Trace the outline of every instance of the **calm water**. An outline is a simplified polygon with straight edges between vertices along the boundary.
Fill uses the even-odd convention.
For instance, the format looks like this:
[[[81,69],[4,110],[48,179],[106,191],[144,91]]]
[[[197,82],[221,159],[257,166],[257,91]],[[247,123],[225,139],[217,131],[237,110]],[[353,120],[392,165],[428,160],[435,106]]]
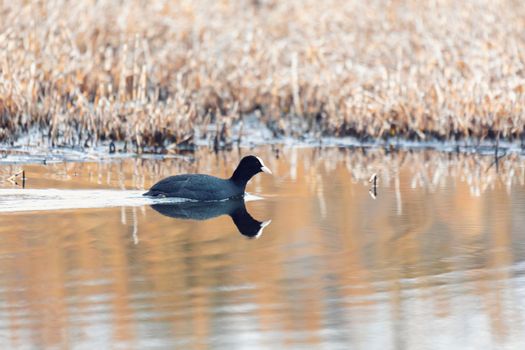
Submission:
[[[495,165],[491,157],[437,153],[428,151],[386,153],[382,151],[280,148],[278,152],[267,147],[241,151],[261,156],[275,175],[258,174],[247,187],[252,200],[227,207],[195,208],[155,203],[140,196],[141,191],[162,177],[182,172],[199,172],[225,176],[231,172],[241,156],[237,151],[216,156],[203,149],[192,159],[116,159],[97,162],[0,166],[0,348],[161,348],[279,349],[286,346],[301,349],[522,349],[525,343],[525,162],[518,156],[506,156]],[[241,235],[230,214],[232,210],[253,224],[272,220],[256,240]],[[9,176],[23,168],[27,175],[25,190],[6,180]],[[368,180],[374,172],[379,176],[376,199],[370,193]],[[220,216],[200,221],[169,217],[174,216]]]

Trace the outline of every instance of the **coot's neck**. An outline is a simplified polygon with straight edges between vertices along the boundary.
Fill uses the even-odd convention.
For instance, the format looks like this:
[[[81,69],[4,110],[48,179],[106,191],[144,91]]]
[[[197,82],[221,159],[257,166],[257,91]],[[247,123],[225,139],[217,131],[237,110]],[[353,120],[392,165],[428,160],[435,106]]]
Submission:
[[[244,190],[246,186],[248,181],[252,178],[254,174],[250,174],[245,171],[247,170],[241,170],[240,171],[239,166],[234,172],[230,179],[235,185],[240,187]]]

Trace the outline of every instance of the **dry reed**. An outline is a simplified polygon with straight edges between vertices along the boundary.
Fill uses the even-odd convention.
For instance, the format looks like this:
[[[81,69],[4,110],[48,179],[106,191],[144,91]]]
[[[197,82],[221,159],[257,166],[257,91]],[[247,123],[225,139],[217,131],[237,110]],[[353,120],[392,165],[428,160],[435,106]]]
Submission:
[[[147,146],[174,147],[191,144],[196,127],[205,135],[208,125],[229,126],[255,111],[276,135],[297,136],[307,132],[317,135],[354,136],[361,139],[397,136],[409,139],[524,139],[525,77],[525,3],[513,0],[423,1],[340,1],[295,0],[167,1],[49,0],[0,3],[0,141],[10,141],[36,131],[44,131],[42,140],[55,145],[91,145],[108,140],[125,141],[140,149]]]

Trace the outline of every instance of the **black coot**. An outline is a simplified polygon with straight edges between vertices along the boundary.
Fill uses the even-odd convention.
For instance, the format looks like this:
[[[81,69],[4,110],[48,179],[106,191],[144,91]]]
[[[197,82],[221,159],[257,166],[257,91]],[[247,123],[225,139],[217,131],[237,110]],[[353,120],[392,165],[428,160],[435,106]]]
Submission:
[[[203,201],[213,201],[241,197],[244,195],[247,182],[256,174],[260,172],[265,172],[271,174],[271,171],[267,168],[259,157],[251,155],[243,158],[240,162],[230,179],[222,179],[212,176],[201,174],[188,174],[171,176],[160,181],[153,186],[143,195],[154,197],[173,197]]]
[[[262,222],[255,219],[247,212],[243,198],[238,198],[221,201],[211,202],[193,201],[189,201],[177,203],[159,204],[150,205],[152,208],[163,215],[174,218],[182,219],[205,220],[224,215],[229,215],[232,219],[239,232],[243,235],[249,238],[257,238],[262,234],[263,230],[272,220]]]

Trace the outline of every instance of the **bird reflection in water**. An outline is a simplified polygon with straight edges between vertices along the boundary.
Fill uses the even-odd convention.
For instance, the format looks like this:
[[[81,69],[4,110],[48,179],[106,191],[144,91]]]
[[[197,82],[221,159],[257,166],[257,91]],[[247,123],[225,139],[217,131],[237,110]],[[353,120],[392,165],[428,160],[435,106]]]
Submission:
[[[258,238],[263,232],[264,228],[270,224],[271,220],[262,222],[255,219],[247,212],[244,199],[240,198],[214,202],[204,202],[192,201],[173,203],[154,204],[150,206],[158,212],[163,215],[174,218],[181,219],[206,220],[223,215],[229,215],[232,219],[239,232],[243,235],[249,238]]]

